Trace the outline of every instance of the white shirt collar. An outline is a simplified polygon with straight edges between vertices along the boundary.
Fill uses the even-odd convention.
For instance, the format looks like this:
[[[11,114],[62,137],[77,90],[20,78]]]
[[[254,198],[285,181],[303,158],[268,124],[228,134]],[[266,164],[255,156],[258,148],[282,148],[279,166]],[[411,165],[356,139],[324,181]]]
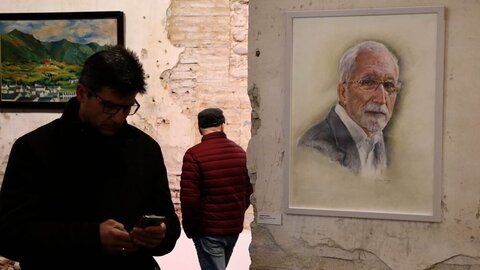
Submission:
[[[369,138],[363,129],[355,122],[349,116],[344,108],[338,104],[335,107],[335,111],[345,125],[352,137],[355,142],[360,157],[361,167],[361,174],[377,174],[386,166],[386,162],[384,159],[382,163],[383,165],[379,167],[374,165],[374,161],[373,160],[374,156],[373,152],[376,146],[376,144],[380,142],[383,143],[383,132],[381,131],[375,133]],[[383,154],[384,158],[387,157]]]
[[[364,130],[355,122],[349,116],[344,108],[338,104],[335,107],[335,111],[338,115],[343,123],[344,123],[357,145],[361,143],[365,140],[369,138],[368,137]],[[383,139],[383,135],[382,131],[380,131],[376,133],[369,139],[373,144],[375,144],[381,139]]]

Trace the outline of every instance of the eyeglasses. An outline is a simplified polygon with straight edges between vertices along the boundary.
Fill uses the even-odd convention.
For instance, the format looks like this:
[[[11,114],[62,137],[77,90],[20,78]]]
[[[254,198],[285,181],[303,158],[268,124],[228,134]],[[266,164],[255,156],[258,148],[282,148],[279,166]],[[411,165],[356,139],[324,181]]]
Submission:
[[[346,83],[353,83],[358,85],[362,90],[370,92],[373,92],[380,86],[378,85],[382,85],[386,92],[391,95],[400,91],[402,84],[400,81],[396,82],[389,80],[384,81],[378,80],[365,79],[363,80],[358,80],[343,82]]]
[[[90,90],[88,90],[89,93],[98,99],[103,108],[103,112],[110,115],[114,115],[118,113],[118,111],[122,109],[122,112],[126,115],[133,115],[137,112],[140,107],[140,105],[135,99],[134,102],[136,103],[129,105],[121,105],[110,102],[105,100],[99,96],[94,92]]]

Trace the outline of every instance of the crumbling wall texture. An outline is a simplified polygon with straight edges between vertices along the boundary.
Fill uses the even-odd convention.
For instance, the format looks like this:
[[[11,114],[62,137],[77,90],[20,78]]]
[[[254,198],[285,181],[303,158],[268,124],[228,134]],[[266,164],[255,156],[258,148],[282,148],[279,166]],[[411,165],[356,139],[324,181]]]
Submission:
[[[316,1],[304,0],[293,1],[283,0],[251,0],[249,10],[249,94],[252,101],[252,137],[249,143],[248,154],[249,169],[254,183],[254,206],[255,220],[252,224],[252,242],[250,246],[251,269],[269,269],[286,270],[299,269],[336,270],[371,270],[480,269],[480,183],[478,177],[480,173],[480,147],[477,139],[480,123],[478,101],[480,97],[478,74],[480,67],[480,15],[480,1],[414,1],[402,0],[386,1],[374,0],[348,1],[320,0]],[[286,48],[286,11],[403,7],[415,6],[444,6],[446,12],[444,98],[443,107],[442,148],[441,157],[443,165],[441,173],[441,222],[433,222],[369,219],[363,218],[285,214],[284,210],[286,182],[287,150],[288,144],[284,129],[288,124],[286,113],[290,90],[285,80],[288,52]],[[282,215],[282,223],[278,225],[260,223],[257,218],[259,213],[278,214]],[[317,76],[327,76],[320,72]],[[319,178],[329,176],[319,174]],[[418,92],[423,89],[411,89]]]
[[[194,135],[193,143],[199,142],[201,137],[196,127],[196,116],[199,111],[208,107],[218,107],[223,110],[226,118],[226,132],[229,138],[237,142],[246,150],[250,135],[250,119],[251,107],[247,92],[248,0],[173,0],[167,12],[166,29],[169,41],[174,45],[182,49],[177,62],[173,67],[162,72],[159,78],[163,86],[183,115],[191,121],[192,126],[191,130]],[[179,208],[179,182],[182,162],[178,162],[171,171],[170,176],[171,189],[175,202]],[[186,149],[178,148],[179,152],[183,153]]]

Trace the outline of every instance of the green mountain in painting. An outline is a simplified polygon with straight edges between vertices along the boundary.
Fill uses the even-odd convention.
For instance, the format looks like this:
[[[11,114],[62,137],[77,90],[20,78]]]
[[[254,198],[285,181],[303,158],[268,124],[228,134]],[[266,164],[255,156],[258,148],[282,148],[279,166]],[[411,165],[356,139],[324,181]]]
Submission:
[[[83,44],[73,43],[64,39],[62,40],[51,42],[43,42],[38,40],[30,34],[27,34],[15,29],[9,33],[1,35],[1,58],[2,62],[19,63],[39,63],[46,60],[52,60],[62,62],[68,64],[72,64],[81,65],[89,56],[103,48],[104,47],[96,43]]]
[[[1,52],[0,54],[1,100],[24,101],[60,101],[65,100],[74,95],[77,81],[80,74],[83,63],[92,54],[105,48],[97,43],[82,44],[70,42],[64,39],[59,41],[47,42],[36,39],[33,35],[16,30],[0,35],[0,42]]]
[[[48,53],[52,59],[69,64],[75,64],[82,65],[89,56],[103,48],[103,47],[95,43],[91,43],[83,45],[77,43],[73,43],[64,39],[63,40],[52,42],[44,42],[44,47],[47,49]]]
[[[39,62],[48,56],[48,52],[43,43],[32,36],[32,35],[24,33],[15,29],[7,34],[1,35],[1,58],[2,62],[20,63],[35,62]]]

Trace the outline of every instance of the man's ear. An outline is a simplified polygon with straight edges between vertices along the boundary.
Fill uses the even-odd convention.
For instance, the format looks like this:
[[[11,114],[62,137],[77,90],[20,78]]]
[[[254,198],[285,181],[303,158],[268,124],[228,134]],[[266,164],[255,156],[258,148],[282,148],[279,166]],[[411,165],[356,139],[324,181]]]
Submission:
[[[338,99],[339,104],[343,106],[346,104],[346,91],[345,84],[340,82],[337,87],[337,91]]]
[[[81,102],[87,98],[88,92],[85,86],[81,84],[77,84],[76,89],[76,95],[77,99]]]

